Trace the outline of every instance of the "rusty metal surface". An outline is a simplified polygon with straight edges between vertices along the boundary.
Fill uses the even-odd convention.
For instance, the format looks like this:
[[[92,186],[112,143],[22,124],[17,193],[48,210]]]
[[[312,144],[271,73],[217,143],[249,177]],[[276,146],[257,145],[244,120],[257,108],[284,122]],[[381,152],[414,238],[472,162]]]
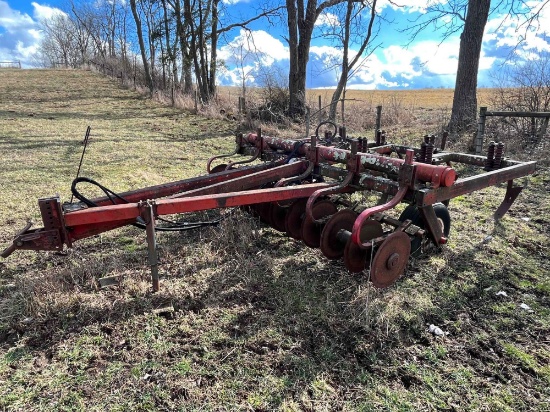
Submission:
[[[155,208],[155,215],[159,216],[213,209],[234,207],[259,203],[285,200],[308,197],[317,190],[329,187],[328,183],[314,183],[303,185],[286,187],[248,190],[240,192],[233,192],[172,199],[164,199],[156,201]],[[68,228],[81,225],[134,219],[140,216],[136,202],[128,204],[115,205],[92,208],[78,211],[65,215],[65,221]]]
[[[277,166],[272,163],[265,163],[257,165],[230,170],[217,174],[209,174],[193,178],[176,181],[125,192],[118,194],[132,204],[141,200],[156,199],[172,195],[177,193],[215,184],[227,180],[242,176],[248,175],[259,171],[268,169]],[[111,198],[106,196],[97,198],[91,200],[99,206],[104,206],[113,204]],[[115,203],[123,203],[115,198]]]
[[[371,169],[387,173],[394,176],[398,175],[401,167],[405,162],[403,159],[393,158],[377,154],[363,153],[357,154],[357,162],[365,169]],[[431,183],[436,186],[451,186],[456,179],[456,173],[451,167],[418,163],[417,178],[422,181]],[[347,163],[351,155],[350,151],[333,147],[317,146],[314,147],[317,153],[315,161],[309,156],[309,152],[313,149],[311,144],[305,143],[299,148],[298,152],[303,155],[307,156],[313,161],[318,162],[322,160],[328,162]],[[291,151],[294,147],[296,141],[291,139],[268,137],[262,137],[266,148],[277,149]],[[247,141],[251,144],[257,144],[258,135],[250,133],[242,140]]]
[[[482,189],[522,177],[535,172],[536,162],[532,161],[506,167],[496,170],[473,176],[459,179],[450,187],[442,187],[435,189],[419,189],[417,192],[417,205],[420,207],[429,205]],[[483,168],[485,161],[485,157],[478,156],[483,161],[481,165]]]
[[[203,195],[240,191],[259,187],[265,184],[275,182],[282,178],[301,174],[307,166],[306,161],[300,161],[290,164],[280,165],[269,169],[238,177],[224,181],[170,196],[173,199]]]
[[[371,265],[370,279],[374,286],[378,288],[385,288],[391,286],[405,271],[410,253],[411,245],[409,236],[403,232],[392,232],[384,241],[377,250]]]
[[[303,198],[297,200],[289,206],[285,219],[285,230],[288,236],[294,239],[298,240],[302,239],[301,231],[302,221],[305,215],[306,206],[307,202],[307,198]]]
[[[337,212],[337,208],[335,204],[329,200],[321,200],[314,204],[312,208],[312,215],[310,216],[306,213],[302,223],[301,234],[302,240],[308,247],[315,248],[320,247],[321,233],[325,224],[319,223],[320,220],[336,213]]]
[[[357,213],[350,209],[343,209],[332,215],[324,227],[321,234],[320,247],[322,253],[329,259],[333,260],[341,258],[344,254],[344,251],[347,241],[351,235],[351,231],[354,222],[357,216]],[[347,232],[347,237],[339,235],[340,231]]]
[[[422,207],[418,208],[419,211],[425,226],[429,234],[434,245],[439,246],[446,243],[447,241],[443,234],[443,228],[441,223],[436,215],[434,208],[432,205]]]
[[[119,197],[106,196],[62,206],[58,197],[40,199],[39,204],[44,227],[36,229],[27,226],[15,236],[14,242],[1,253],[5,258],[17,249],[44,250],[59,250],[75,241],[136,222],[136,217],[145,221],[151,270],[153,277],[153,289],[158,290],[158,263],[156,259],[155,218],[159,216],[230,207],[243,207],[277,230],[286,232],[291,237],[303,240],[309,247],[318,247],[330,259],[344,258],[345,266],[352,272],[361,272],[368,263],[372,251],[377,251],[372,267],[371,276],[376,287],[388,287],[403,273],[410,250],[410,236],[421,238],[428,236],[438,245],[446,242],[433,207],[436,202],[446,202],[455,197],[507,182],[506,195],[494,216],[498,219],[507,212],[523,188],[514,185],[513,180],[535,172],[535,162],[518,162],[504,158],[503,147],[497,145],[488,157],[445,152],[435,148],[435,136],[426,136],[422,149],[385,144],[385,135],[377,130],[377,142],[336,137],[331,143],[314,137],[310,139],[292,139],[264,136],[259,132],[237,137],[235,151],[227,155],[215,156],[208,160],[207,169],[211,174],[121,193]],[[335,204],[329,200],[316,201],[319,197],[340,193],[351,193],[357,191],[372,191],[382,194],[385,203],[373,206],[365,205],[360,215],[348,208],[338,212]],[[404,201],[417,206],[426,225],[426,231],[380,214]],[[468,170],[476,168],[477,175],[458,179],[452,163],[468,165]],[[249,154],[251,158],[211,168],[214,160],[237,155]],[[381,222],[394,226],[397,230],[389,235],[383,233]],[[252,166],[236,166],[257,159],[270,161]],[[338,204],[350,208],[352,204],[349,199]]]
[[[281,206],[275,202],[270,203],[270,211],[269,209],[271,226],[276,230],[281,232],[285,232],[285,220],[288,209],[288,207]]]
[[[508,181],[505,197],[504,199],[494,214],[494,218],[497,220],[501,219],[504,215],[510,208],[515,200],[519,195],[523,189],[523,187],[515,187],[513,184],[513,180]]]
[[[344,266],[352,273],[357,273],[362,272],[370,261],[371,249],[364,249],[352,241],[351,236],[346,243],[344,253]],[[362,226],[360,236],[361,242],[365,243],[379,237],[383,236],[383,229],[380,222],[373,220],[369,220]]]

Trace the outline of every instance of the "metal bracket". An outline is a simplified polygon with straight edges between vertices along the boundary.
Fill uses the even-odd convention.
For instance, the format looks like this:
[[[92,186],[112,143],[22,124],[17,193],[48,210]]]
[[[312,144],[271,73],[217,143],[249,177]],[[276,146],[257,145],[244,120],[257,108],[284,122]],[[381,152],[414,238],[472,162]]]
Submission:
[[[224,154],[211,157],[207,162],[207,164],[206,168],[208,173],[211,173],[211,165],[213,161],[219,159],[224,158],[231,157],[237,154],[239,151],[241,147],[242,139],[243,138],[242,133],[241,133],[236,136],[236,143],[234,151],[228,154]]]
[[[438,247],[442,244],[447,243],[447,238],[443,236],[443,233],[434,209],[432,205],[427,205],[429,206],[419,207],[418,209],[424,222],[431,237],[432,242]]]

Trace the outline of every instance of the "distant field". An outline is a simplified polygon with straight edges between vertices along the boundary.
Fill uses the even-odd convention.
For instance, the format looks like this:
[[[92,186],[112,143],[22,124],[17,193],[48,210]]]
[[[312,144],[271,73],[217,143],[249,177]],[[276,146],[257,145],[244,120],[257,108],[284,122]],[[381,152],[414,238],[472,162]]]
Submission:
[[[144,232],[131,226],[78,242],[65,253],[17,252],[5,260],[0,258],[0,411],[448,411],[550,411],[550,170],[543,164],[531,178],[508,214],[498,223],[491,216],[504,197],[504,187],[493,187],[453,199],[449,206],[452,222],[449,242],[439,253],[427,253],[411,260],[402,279],[386,290],[374,289],[364,275],[352,277],[342,265],[268,227],[240,210],[225,211],[220,226],[191,232],[159,234],[161,291],[152,295]],[[231,151],[238,122],[198,116],[151,101],[101,75],[86,71],[0,70],[0,251],[30,217],[40,221],[36,199],[60,193],[62,200],[70,200],[70,188],[83,150],[82,141],[87,125],[93,130],[81,172],[117,192],[204,174],[206,158]],[[372,107],[382,103],[394,135],[415,138],[428,131],[440,131],[452,97],[449,89],[361,93],[356,97],[369,101],[367,111],[356,114],[357,133],[372,133]],[[98,278],[119,275],[120,284],[100,289]],[[431,323],[438,326],[447,334],[436,337],[427,330]],[[277,126],[267,126],[280,134],[291,133]],[[542,155],[526,151],[520,155],[535,158]],[[157,313],[163,307],[173,308],[173,312]],[[369,206],[379,199],[364,198]]]
[[[390,104],[397,99],[407,106],[432,109],[446,108],[451,109],[454,90],[441,88],[439,89],[390,90],[348,90],[346,94],[346,98],[359,100],[370,104],[374,106]],[[311,89],[307,91],[307,99],[315,108],[318,101],[318,96],[322,97],[322,104],[328,104],[333,94],[333,90],[327,89]],[[490,105],[492,95],[495,89],[487,88],[480,88],[478,91],[478,104],[481,106],[486,105]],[[236,87],[227,87],[223,86],[219,88],[219,94],[223,96],[231,96],[235,97],[241,94],[241,89]],[[252,92],[257,92],[257,89],[248,89]]]
[[[348,90],[346,94],[346,99],[356,99],[371,103],[376,106],[381,105],[383,106],[391,103],[397,99],[406,105],[413,107],[433,109],[442,108],[451,108],[453,99],[453,89],[419,89],[415,90]],[[478,101],[479,105],[484,105],[489,104],[493,89],[482,88],[478,90]],[[333,91],[331,90],[308,90],[308,97],[322,96],[323,101],[330,101]]]
[[[382,119],[381,126],[395,141],[411,144],[417,144],[424,134],[441,134],[447,127],[450,117],[453,98],[453,89],[421,89],[419,90],[349,90],[346,94],[344,119],[340,104],[337,110],[337,123],[345,125],[349,133],[356,136],[373,136],[375,127],[377,106],[382,106]],[[314,126],[319,120],[319,97],[321,97],[321,119],[325,121],[328,116],[328,107],[334,91],[323,89],[307,90],[306,103],[311,112]],[[235,87],[219,87],[218,94],[224,108],[237,114],[238,109],[237,104],[238,98],[242,93],[242,89]],[[492,107],[494,89],[483,88],[478,90],[478,102],[480,106]],[[260,102],[263,95],[261,89],[249,88],[247,92],[247,101]],[[468,136],[463,140],[467,140],[472,136]]]

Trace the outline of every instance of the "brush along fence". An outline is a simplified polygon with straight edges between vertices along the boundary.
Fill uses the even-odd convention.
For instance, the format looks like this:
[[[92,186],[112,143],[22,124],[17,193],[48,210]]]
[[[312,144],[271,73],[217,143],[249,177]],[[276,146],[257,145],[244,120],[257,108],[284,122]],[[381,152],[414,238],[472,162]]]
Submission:
[[[514,111],[488,111],[486,107],[480,107],[480,111],[478,123],[478,128],[475,140],[475,150],[477,155],[482,153],[486,127],[486,121],[487,117],[498,117],[503,118],[510,117],[531,118],[530,139],[540,138],[544,138],[547,132],[550,118],[550,112],[534,112],[526,111],[522,112]],[[540,119],[540,127],[537,129],[537,120]],[[494,142],[489,143],[494,145]]]

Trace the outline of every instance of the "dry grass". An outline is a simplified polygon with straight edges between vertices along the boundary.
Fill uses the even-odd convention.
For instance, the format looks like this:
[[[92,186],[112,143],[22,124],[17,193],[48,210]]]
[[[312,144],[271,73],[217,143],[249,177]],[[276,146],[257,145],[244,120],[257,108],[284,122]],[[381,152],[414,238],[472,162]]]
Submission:
[[[363,277],[350,277],[339,262],[329,262],[317,251],[290,240],[239,211],[227,211],[221,226],[183,234],[160,235],[162,288],[158,294],[151,294],[143,233],[134,227],[118,230],[80,242],[67,254],[21,252],[0,263],[0,410],[243,410],[330,411],[334,410],[391,411],[471,410],[488,411],[546,411],[550,409],[550,287],[548,253],[550,171],[541,167],[508,215],[497,224],[490,217],[505,191],[494,187],[452,200],[450,209],[453,220],[450,243],[442,252],[412,260],[403,279],[386,291],[373,290]],[[4,200],[0,209],[0,244],[6,244],[29,216],[37,217],[36,199],[59,192],[65,200],[80,157],[82,137],[87,125],[92,125],[92,137],[81,175],[92,177],[118,191],[200,174],[210,154],[230,151],[235,122],[195,116],[147,100],[90,72],[2,70],[0,74],[0,169]],[[98,277],[121,275],[120,285],[99,290]],[[426,329],[432,322],[450,334],[434,338]],[[172,305],[174,312],[158,315],[155,309]],[[530,305],[532,312],[519,308],[521,302]],[[420,121],[417,134],[425,134]]]

